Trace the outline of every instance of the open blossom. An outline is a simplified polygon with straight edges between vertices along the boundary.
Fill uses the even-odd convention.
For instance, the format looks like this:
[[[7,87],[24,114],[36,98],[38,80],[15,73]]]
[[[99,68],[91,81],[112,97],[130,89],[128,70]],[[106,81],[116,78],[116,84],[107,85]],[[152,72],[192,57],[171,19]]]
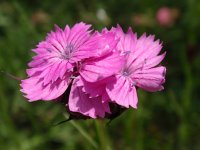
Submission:
[[[117,48],[123,53],[125,58],[126,58],[126,62],[119,72],[115,76],[116,79],[112,82],[108,83],[106,86],[106,90],[111,100],[116,103],[120,105],[126,107],[130,107],[137,108],[137,104],[138,100],[136,91],[136,87],[139,87],[145,90],[152,92],[162,90],[163,88],[162,84],[165,82],[165,76],[166,68],[162,66],[156,66],[161,62],[165,56],[165,53],[158,55],[160,53],[162,46],[158,40],[154,42],[154,36],[151,35],[147,37],[144,33],[139,39],[132,31],[130,27],[126,35],[122,30],[120,26],[116,27],[111,30],[116,33],[120,38]]]
[[[165,53],[159,54],[162,47],[158,39],[156,42],[151,34],[150,36],[142,35],[139,39],[133,31],[129,28],[128,32],[124,33],[120,26],[110,29],[112,30],[103,29],[102,32],[93,32],[90,30],[90,25],[83,23],[78,23],[71,28],[67,25],[64,30],[60,29],[57,25],[55,31],[50,32],[44,41],[40,42],[35,49],[32,50],[37,54],[29,64],[30,69],[27,69],[28,78],[21,81],[21,90],[29,101],[43,100],[48,101],[64,98],[64,93],[70,90],[69,99],[64,99],[67,109],[71,115],[77,113],[90,118],[102,118],[114,116],[119,113],[116,111],[120,108],[120,111],[130,107],[137,108],[137,103],[138,101],[136,87],[138,87],[151,92],[162,90],[165,77],[166,68],[163,66],[158,66],[165,56]]]
[[[119,25],[117,28],[112,28],[110,32],[116,33],[116,36],[120,38],[120,40],[116,46],[116,50],[120,51],[124,57],[125,61],[121,67],[119,72],[112,76],[103,80],[99,81],[95,84],[84,82],[83,90],[88,93],[92,96],[96,95],[104,97],[105,102],[105,97],[113,103],[117,103],[117,104],[127,108],[130,107],[137,108],[138,99],[137,94],[136,87],[138,87],[151,92],[159,91],[163,89],[162,85],[165,81],[165,76],[166,68],[162,66],[158,66],[160,62],[164,59],[165,53],[159,55],[161,50],[162,46],[159,40],[155,41],[153,35],[147,36],[144,34],[138,39],[136,34],[132,32],[131,28],[129,28],[128,32],[125,34]],[[97,84],[99,85],[97,88]]]
[[[24,96],[30,100],[28,101],[43,100],[52,100],[58,97],[64,93],[68,86],[71,81],[70,77],[73,76],[74,68],[79,61],[96,55],[96,52],[99,46],[99,41],[101,38],[97,33],[90,34],[91,30],[89,30],[90,26],[83,23],[79,23],[71,28],[67,25],[64,30],[63,30],[56,26],[56,31],[49,33],[45,41],[40,42],[37,46],[33,51],[37,54],[29,64],[30,69],[27,69],[28,79],[22,80],[21,86],[22,88],[22,92],[26,95]]]

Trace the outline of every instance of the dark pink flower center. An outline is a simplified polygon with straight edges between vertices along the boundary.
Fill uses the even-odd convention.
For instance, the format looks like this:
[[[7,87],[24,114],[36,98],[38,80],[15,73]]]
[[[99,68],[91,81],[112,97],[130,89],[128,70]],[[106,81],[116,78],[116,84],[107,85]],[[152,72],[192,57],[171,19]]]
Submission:
[[[75,49],[73,43],[72,45],[71,43],[67,45],[61,54],[61,58],[67,60],[65,59],[70,59],[74,50]]]
[[[130,75],[130,73],[128,69],[126,68],[125,67],[122,71],[122,75],[126,77]]]

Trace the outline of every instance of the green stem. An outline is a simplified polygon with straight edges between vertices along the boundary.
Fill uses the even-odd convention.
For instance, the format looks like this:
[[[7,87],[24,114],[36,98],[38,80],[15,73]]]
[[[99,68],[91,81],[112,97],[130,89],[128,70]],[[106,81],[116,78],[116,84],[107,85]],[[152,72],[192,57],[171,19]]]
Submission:
[[[74,121],[72,119],[70,122],[81,134],[95,149],[99,149],[98,148],[97,144],[93,139],[87,132],[88,131],[86,131],[79,125]],[[65,117],[68,118],[67,115],[68,114],[64,114]]]
[[[106,133],[105,125],[103,121],[102,120],[99,120],[95,121],[97,132],[100,144],[100,149],[103,150],[112,150],[112,148],[111,148],[108,136]]]

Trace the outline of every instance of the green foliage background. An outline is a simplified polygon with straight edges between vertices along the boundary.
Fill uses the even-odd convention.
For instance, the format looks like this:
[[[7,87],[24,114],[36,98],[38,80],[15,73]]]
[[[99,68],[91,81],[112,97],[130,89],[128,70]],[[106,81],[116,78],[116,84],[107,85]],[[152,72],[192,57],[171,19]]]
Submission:
[[[82,149],[91,150],[95,149],[110,150],[169,150],[173,149],[188,150],[200,150],[200,122],[199,118],[200,112],[200,46],[199,42],[200,36],[200,21],[199,17],[200,13],[200,0],[161,0],[157,1],[151,0],[61,0],[54,1],[46,0],[0,0],[0,69],[22,78],[26,77],[25,70],[33,54],[31,51],[39,41],[44,39],[47,32],[53,29],[54,24],[64,27],[67,24],[73,25],[75,23],[82,21],[92,24],[95,29],[101,30],[104,26],[108,27],[114,26],[118,23],[126,30],[129,25],[140,35],[144,32],[148,34],[153,34],[163,42],[163,51],[167,51],[167,55],[163,63],[167,68],[165,90],[161,92],[151,93],[139,90],[139,106],[137,110],[130,109],[123,114],[108,125],[106,125],[106,121],[99,120],[75,121],[64,123],[55,127],[53,125],[65,119],[66,112],[64,107],[58,103],[48,102],[40,102],[28,103],[23,97],[19,90],[19,82],[11,79],[3,74],[0,75],[0,149],[4,150],[51,150],[55,149],[63,150],[67,149],[71,150]],[[160,26],[156,21],[156,13],[159,8],[165,6],[178,10],[178,17],[173,26],[167,27]],[[144,21],[139,26],[133,19],[138,16]],[[103,13],[104,18],[98,17]]]

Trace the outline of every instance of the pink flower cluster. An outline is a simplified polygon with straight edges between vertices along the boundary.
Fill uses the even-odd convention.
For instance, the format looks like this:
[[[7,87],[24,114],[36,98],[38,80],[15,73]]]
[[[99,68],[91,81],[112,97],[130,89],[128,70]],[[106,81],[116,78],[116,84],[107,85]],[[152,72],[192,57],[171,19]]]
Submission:
[[[69,98],[65,99],[67,109],[71,112],[78,113],[91,118],[104,118],[106,114],[112,113],[111,109],[109,104],[115,104],[125,108],[137,108],[138,99],[137,94],[136,87],[138,87],[151,92],[163,90],[162,84],[165,82],[165,78],[166,68],[163,66],[158,66],[165,56],[165,53],[159,54],[161,50],[162,46],[159,40],[154,41],[154,35],[147,36],[144,34],[138,38],[136,34],[129,28],[125,34],[120,26],[114,27],[109,30],[105,28],[100,32],[90,30],[91,26],[81,22],[76,24],[71,29],[67,24],[64,30],[55,25],[55,31],[50,32],[44,41],[40,42],[34,50],[33,50],[36,54],[28,65],[31,69],[27,69],[28,78],[21,81],[21,91],[30,102],[39,100],[48,101],[53,101],[58,99],[70,88]]]

